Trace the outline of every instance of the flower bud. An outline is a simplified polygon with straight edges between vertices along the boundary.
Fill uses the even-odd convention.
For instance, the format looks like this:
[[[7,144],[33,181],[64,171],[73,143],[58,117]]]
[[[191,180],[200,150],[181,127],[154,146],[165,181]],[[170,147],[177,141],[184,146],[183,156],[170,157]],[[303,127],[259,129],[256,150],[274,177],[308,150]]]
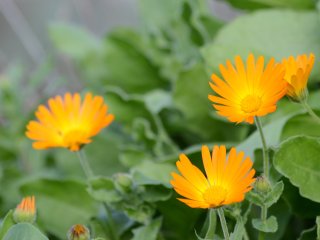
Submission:
[[[114,176],[116,187],[117,187],[119,191],[126,192],[130,192],[132,185],[133,184],[131,176],[127,174],[123,173],[119,173],[115,175]]]
[[[67,236],[68,238],[68,240],[90,240],[90,232],[88,228],[81,224],[75,224],[77,225],[73,225],[68,232]]]
[[[297,57],[291,56],[282,60],[282,66],[284,67],[285,73],[284,79],[286,80],[287,84],[287,89],[286,94],[292,101],[297,102],[302,102],[307,100],[308,94],[307,83],[315,61],[315,57],[312,52],[308,57],[307,54],[299,55]]]
[[[29,223],[34,223],[36,219],[36,210],[35,197],[33,196],[30,196],[23,198],[20,204],[18,204],[13,214],[13,218],[16,223],[26,222]]]
[[[266,192],[270,191],[271,187],[270,182],[263,176],[258,176],[254,184],[254,189],[259,193],[266,193]]]

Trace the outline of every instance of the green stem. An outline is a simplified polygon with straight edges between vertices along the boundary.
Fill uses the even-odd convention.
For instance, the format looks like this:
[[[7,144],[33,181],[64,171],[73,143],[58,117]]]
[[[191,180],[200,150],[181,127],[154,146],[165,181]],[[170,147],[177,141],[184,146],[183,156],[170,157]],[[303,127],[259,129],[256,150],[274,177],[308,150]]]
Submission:
[[[81,166],[83,170],[84,171],[87,178],[88,179],[92,178],[94,175],[92,170],[88,162],[84,152],[83,150],[79,150],[81,151],[77,151],[77,155],[80,161]]]
[[[255,122],[261,138],[263,149],[263,168],[264,176],[267,181],[269,180],[269,158],[267,144],[264,136],[261,122],[259,118],[257,117],[255,117]],[[265,222],[267,218],[267,213],[268,209],[266,206],[262,206],[264,207],[261,207],[261,219],[264,223]],[[265,233],[260,231],[259,234],[259,240],[264,240],[265,236]]]
[[[89,180],[94,177],[94,174],[88,162],[85,154],[83,150],[79,150],[81,151],[77,151],[77,155],[79,159],[81,166],[87,178],[87,180]],[[119,239],[115,231],[115,224],[112,217],[111,210],[108,204],[107,203],[103,203],[104,206],[106,210],[107,215],[109,222],[109,228],[112,240],[119,240]],[[88,182],[89,187],[91,187],[91,185],[89,181]]]
[[[310,116],[318,123],[320,124],[320,118],[312,109],[309,105],[306,100],[302,100],[304,101],[301,101],[301,103]]]
[[[261,219],[262,221],[266,221],[267,217],[267,208],[268,207],[264,206],[260,209],[262,210],[261,213]]]
[[[216,229],[216,222],[217,222],[215,210],[213,209],[209,209],[208,215],[209,221],[207,232],[205,236],[205,240],[206,239],[214,238],[214,234]]]
[[[226,220],[224,214],[223,208],[218,208],[217,210],[220,220],[224,236],[224,239],[226,240],[230,240],[230,238],[227,226]]]
[[[263,132],[262,125],[260,119],[257,117],[255,117],[255,122],[261,138],[263,150],[263,172],[266,179],[269,180],[269,161],[268,150],[265,138]]]
[[[260,231],[259,233],[258,240],[264,240],[265,238],[265,233]]]
[[[264,223],[267,219],[267,212],[268,208],[266,206],[262,206],[264,207],[261,207],[261,219]],[[265,232],[261,232],[260,230],[259,234],[259,238],[257,239],[261,240],[264,240],[265,238]]]

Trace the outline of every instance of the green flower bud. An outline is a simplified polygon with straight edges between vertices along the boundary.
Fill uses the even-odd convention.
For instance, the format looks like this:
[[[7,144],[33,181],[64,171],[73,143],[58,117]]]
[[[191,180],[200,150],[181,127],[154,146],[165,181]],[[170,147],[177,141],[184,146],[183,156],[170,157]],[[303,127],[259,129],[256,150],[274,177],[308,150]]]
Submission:
[[[14,211],[13,216],[14,221],[17,223],[27,222],[28,223],[34,223],[36,219],[36,210],[35,197],[33,196],[29,196],[27,197],[22,199],[21,203],[18,205]]]
[[[67,236],[68,238],[68,240],[90,240],[90,232],[88,228],[81,224],[75,224],[77,225],[73,225],[68,232]]]
[[[271,190],[271,186],[269,181],[263,176],[258,176],[256,180],[254,185],[254,189],[259,193],[265,193]]]
[[[119,173],[115,175],[114,174],[115,184],[116,186],[119,191],[124,192],[130,192],[132,187],[133,183],[131,176],[128,174],[123,173]]]

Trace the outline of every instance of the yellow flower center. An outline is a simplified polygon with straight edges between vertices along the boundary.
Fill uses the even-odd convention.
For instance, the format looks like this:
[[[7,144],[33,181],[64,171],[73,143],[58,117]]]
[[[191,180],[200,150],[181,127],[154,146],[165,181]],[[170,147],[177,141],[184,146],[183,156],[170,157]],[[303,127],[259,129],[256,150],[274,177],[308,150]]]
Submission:
[[[77,151],[80,149],[81,145],[88,143],[88,141],[86,131],[83,130],[85,129],[72,129],[63,134],[63,138],[62,140],[64,145],[70,149],[72,151]]]
[[[244,98],[243,98],[240,104],[241,106],[241,110],[246,113],[250,113],[255,112],[260,108],[262,102],[260,97],[253,95],[248,95]]]
[[[210,208],[218,207],[222,205],[226,199],[227,197],[227,191],[224,187],[218,186],[211,186],[203,193],[203,197],[205,201],[209,204],[210,204]]]

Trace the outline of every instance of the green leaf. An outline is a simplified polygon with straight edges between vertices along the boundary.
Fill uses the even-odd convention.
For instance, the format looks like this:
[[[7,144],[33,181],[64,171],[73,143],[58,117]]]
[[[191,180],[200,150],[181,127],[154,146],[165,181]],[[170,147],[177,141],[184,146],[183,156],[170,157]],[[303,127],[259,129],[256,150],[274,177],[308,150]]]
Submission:
[[[116,189],[115,185],[112,179],[111,179],[107,177],[94,177],[96,178],[90,180],[90,186],[88,189],[88,191],[93,198],[99,201],[104,202],[112,203],[113,202],[117,202],[121,200],[122,198],[121,196]]]
[[[184,0],[178,0],[174,1],[168,0],[164,0],[160,2],[156,0],[140,0],[140,9],[146,30],[153,36],[156,36],[157,44],[162,48],[166,48],[170,49],[178,60],[186,64],[191,61],[195,63],[195,59],[199,59],[200,55],[197,46],[203,42],[203,32],[200,24],[200,30],[199,27],[199,16],[202,15],[200,7],[205,4],[199,2]]]
[[[264,205],[264,200],[262,195],[258,193],[253,190],[249,192],[245,195],[246,199],[252,203],[261,207]]]
[[[129,217],[133,220],[138,222],[141,223],[147,224],[151,220],[154,215],[156,210],[154,205],[151,205],[147,203],[140,204],[136,206],[135,206],[129,202],[123,204],[122,209],[127,215]]]
[[[0,232],[0,239],[3,239],[4,235],[7,233],[8,229],[12,227],[12,226],[16,224],[15,223],[13,219],[13,210],[10,210],[6,215],[1,223]]]
[[[145,23],[149,31],[159,33],[160,35],[161,29],[166,29],[173,21],[177,21],[180,17],[183,2],[183,0],[174,1],[166,0],[162,1],[161,3],[157,1],[153,0],[139,0],[139,4],[140,10],[142,17],[146,20]],[[163,14],[167,14],[165,18]]]
[[[96,238],[97,237],[102,237],[106,239],[106,240],[110,240],[110,236],[112,235],[110,225],[110,220],[109,218],[105,218],[104,214],[103,214],[99,216],[91,219],[90,222],[90,230]],[[112,211],[112,218],[114,226],[114,230],[118,236],[120,236],[125,233],[123,232],[128,232],[129,230],[137,222],[135,222],[127,217],[123,212],[120,212]]]
[[[268,208],[279,200],[279,198],[280,198],[284,188],[284,185],[282,181],[279,181],[281,182],[277,182],[274,186],[273,185],[271,191],[267,193],[265,198],[264,203]]]
[[[55,23],[50,26],[49,31],[50,37],[56,47],[62,52],[68,55],[76,60],[81,60],[91,53],[95,51],[99,51],[100,45],[101,47],[101,42],[97,39],[91,34],[87,32],[83,29],[79,27],[62,23]]]
[[[152,129],[155,130],[155,125],[152,121],[153,117],[151,113],[142,99],[138,97],[131,95],[127,94],[119,88],[108,88],[106,95],[106,100],[109,106],[110,112],[117,116],[117,122],[123,125],[126,129],[131,130],[133,126],[135,119],[146,119],[152,122]]]
[[[219,31],[213,43],[202,49],[202,53],[210,68],[210,72],[219,72],[218,64],[225,64],[227,59],[234,59],[234,56],[239,55],[246,57],[251,52],[257,55],[262,55],[266,58],[274,57],[278,60],[293,55],[313,52],[316,56],[320,54],[320,33],[318,30],[318,13],[314,11],[267,10],[263,11],[255,12],[240,17]],[[316,67],[313,71],[312,76],[316,76],[320,74],[320,69]],[[254,34],[258,32],[260,34]]]
[[[166,91],[160,90],[155,90],[148,93],[144,96],[144,99],[147,109],[154,114],[159,114],[159,112],[165,108],[171,107],[172,103],[172,98],[170,93]]]
[[[237,220],[234,230],[230,235],[230,240],[242,240],[245,233],[245,227],[243,221],[241,219],[237,219]]]
[[[28,223],[18,223],[10,228],[6,235],[4,236],[3,240],[45,240],[49,240],[46,236],[42,234],[39,230],[32,225]]]
[[[61,238],[64,238],[66,233],[70,227],[76,223],[86,223],[92,217],[96,215],[97,211],[97,204],[91,197],[86,190],[87,186],[81,182],[72,180],[38,179],[33,181],[28,182],[21,186],[20,190],[25,195],[35,195],[37,203],[37,208],[42,210],[38,212],[38,219],[47,231]]]
[[[171,172],[177,171],[173,164],[165,163],[159,163],[148,161],[146,161],[139,165],[138,165],[131,170],[132,172],[133,178],[136,183],[140,185],[145,184],[154,184],[156,185],[161,184],[167,187],[171,187],[171,186],[169,182],[171,178]]]
[[[125,166],[129,168],[140,164],[144,161],[146,161],[153,158],[149,155],[149,154],[138,149],[132,147],[130,148],[126,148],[121,151],[119,158],[120,162]]]
[[[141,41],[143,42],[143,40],[139,34],[130,30],[124,29],[120,29],[113,32],[108,35],[105,41],[104,48],[104,62],[102,63],[106,68],[105,74],[102,78],[103,84],[107,86],[111,85],[116,86],[124,90],[125,92],[134,94],[143,93],[159,88],[164,89],[168,84],[159,74],[159,70],[147,57],[140,47]]]
[[[151,202],[164,201],[168,200],[171,196],[172,195],[172,191],[161,185],[144,185],[145,190],[141,195],[142,199],[147,202]]]
[[[157,240],[158,233],[160,229],[162,221],[162,219],[161,217],[154,220],[150,223],[148,225],[137,228],[133,230],[133,232],[134,236],[132,240]]]
[[[309,136],[318,137],[320,136],[320,126],[318,122],[308,114],[304,113],[305,114],[299,114],[292,117],[287,121],[282,130],[281,135],[281,140],[287,139],[288,138],[292,136],[301,135],[305,135]]]
[[[258,230],[264,232],[272,232],[272,233],[277,231],[278,227],[278,225],[276,217],[272,216],[265,221],[260,220],[262,219],[253,219],[252,222],[253,226]]]
[[[118,124],[125,133],[129,135],[127,141],[131,146],[135,145],[137,149],[154,154],[157,156],[163,155],[169,153],[176,152],[176,147],[175,145],[168,136],[164,128],[158,115],[148,109],[151,106],[146,104],[144,97],[136,95],[128,95],[119,88],[109,88],[107,91],[107,100],[110,110],[117,118],[116,124]],[[161,97],[167,97],[167,95],[161,95]],[[128,149],[128,144],[124,147]]]
[[[302,9],[306,9],[315,8],[315,2],[312,0],[244,0],[240,1],[234,0],[227,0],[232,6],[243,9],[255,9],[273,7],[285,8]]]
[[[297,136],[289,139],[283,142],[278,150],[275,154],[274,159],[274,165],[277,170],[283,175],[289,179],[291,183],[299,188],[301,195],[316,202],[320,202],[320,192],[316,191],[320,178],[319,172],[320,172],[319,158],[320,152],[320,145],[319,141],[315,138],[308,137],[304,136]]]
[[[188,66],[194,63],[201,61],[201,56],[199,52],[199,47],[208,42],[215,36],[217,32],[222,26],[222,22],[213,17],[209,10],[208,3],[204,1],[176,0],[177,1],[165,0],[161,1],[153,0],[139,0],[139,6],[143,21],[145,31],[148,38],[156,50],[148,51],[148,56],[151,56],[152,61],[157,63],[161,68],[161,74],[170,80],[175,81],[179,73],[184,66]]]

